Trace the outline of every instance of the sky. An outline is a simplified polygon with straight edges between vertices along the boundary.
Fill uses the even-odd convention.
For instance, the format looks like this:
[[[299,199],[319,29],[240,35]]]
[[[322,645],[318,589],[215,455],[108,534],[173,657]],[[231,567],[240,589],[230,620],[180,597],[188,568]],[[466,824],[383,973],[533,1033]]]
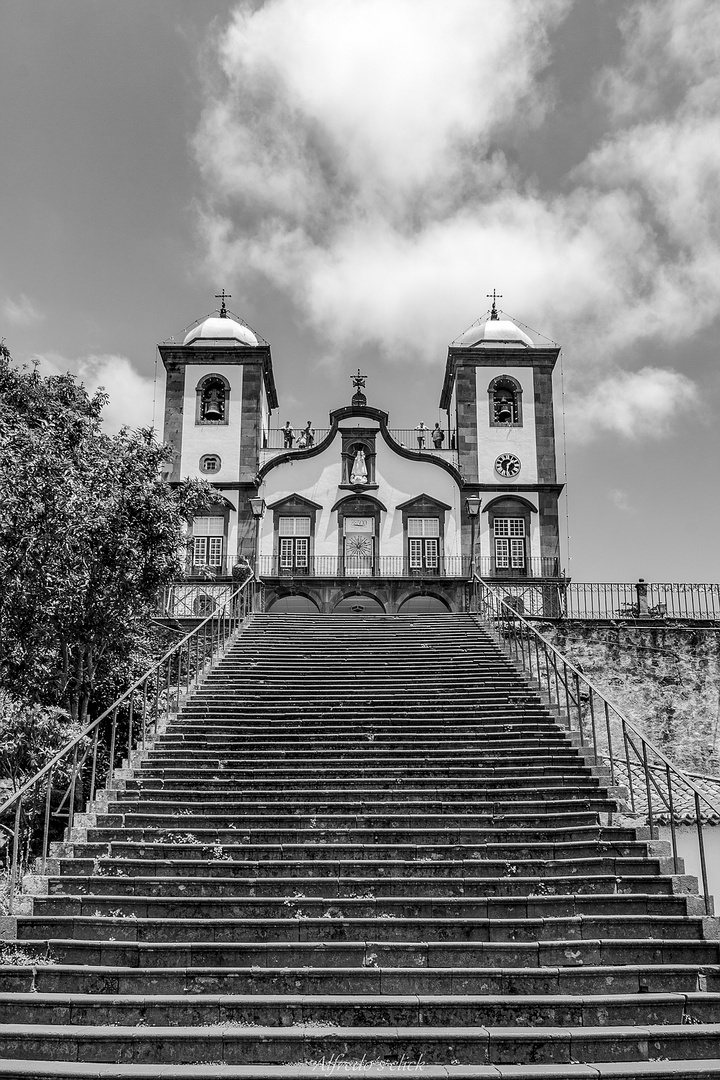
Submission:
[[[489,309],[487,294],[498,289],[502,312],[564,347],[557,379],[558,465],[567,485],[561,520],[567,572],[577,581],[718,581],[720,406],[720,122],[719,7],[706,0],[201,0],[3,0],[0,10],[0,334],[18,363],[38,359],[44,372],[73,371],[89,386],[108,390],[107,427],[162,425],[163,380],[155,346],[213,311],[221,288],[233,295],[227,306],[271,343],[280,404],[279,422],[326,424],[328,410],[350,402],[352,372],[363,368],[369,403],[389,412],[391,428],[435,422],[448,344]]]

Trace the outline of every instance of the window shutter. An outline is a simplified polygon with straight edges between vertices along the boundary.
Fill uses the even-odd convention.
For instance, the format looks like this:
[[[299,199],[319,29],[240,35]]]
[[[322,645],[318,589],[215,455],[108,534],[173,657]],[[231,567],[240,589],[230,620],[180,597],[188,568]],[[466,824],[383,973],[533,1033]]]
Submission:
[[[430,538],[425,541],[425,556],[427,569],[437,569],[439,562],[439,547],[437,539]]]
[[[208,539],[208,565],[212,567],[219,567],[222,565],[223,543],[223,536],[210,536]]]
[[[309,542],[307,538],[299,538],[295,540],[295,565],[299,568],[307,568],[309,561],[308,555],[309,553]]]
[[[510,540],[511,552],[511,564],[513,568],[523,568],[525,565],[525,546],[524,539],[516,539],[514,538]]]
[[[418,539],[409,539],[409,563],[411,569],[418,569],[422,568],[422,540]]]
[[[284,569],[292,569],[293,544],[292,539],[280,539],[280,567]]]
[[[198,566],[205,565],[206,561],[207,543],[207,539],[202,536],[193,538],[193,565]]]
[[[496,535],[495,540],[495,558],[496,568],[505,568],[509,567],[509,541]]]

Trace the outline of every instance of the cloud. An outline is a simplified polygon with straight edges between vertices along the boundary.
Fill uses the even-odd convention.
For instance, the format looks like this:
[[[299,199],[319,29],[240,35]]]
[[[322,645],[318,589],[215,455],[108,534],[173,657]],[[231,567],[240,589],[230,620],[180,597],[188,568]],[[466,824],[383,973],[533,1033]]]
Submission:
[[[47,353],[38,357],[41,374],[54,375],[70,372],[76,374],[91,394],[102,386],[110,397],[103,411],[103,423],[108,432],[114,433],[124,426],[134,428],[151,426],[153,410],[153,381],[136,371],[128,358],[111,354],[93,355],[70,360],[57,353]]]
[[[213,44],[216,67],[193,145],[204,183],[197,221],[211,271],[262,275],[286,292],[329,349],[374,344],[394,360],[436,362],[447,344],[486,307],[485,294],[494,283],[512,295],[507,308],[571,347],[581,389],[597,382],[600,367],[614,369],[637,343],[687,341],[691,296],[693,334],[720,315],[720,126],[715,107],[720,91],[713,44],[720,36],[720,11],[701,0],[660,0],[631,4],[622,18],[624,48],[616,67],[597,73],[597,110],[605,115],[605,132],[555,190],[542,190],[520,152],[510,160],[501,147],[521,144],[523,132],[540,136],[553,103],[545,79],[554,33],[571,7],[569,0],[452,0],[269,0],[260,7],[241,2]],[[640,428],[646,435],[664,429],[673,408],[639,404]],[[649,377],[647,368],[642,385],[659,394],[677,374]],[[635,438],[639,428],[628,423],[612,428]],[[682,400],[689,384],[675,382]],[[610,429],[600,418],[593,429]]]
[[[22,327],[29,326],[44,320],[45,315],[37,309],[31,299],[26,294],[21,293],[18,301],[6,296],[2,304],[2,313],[7,322],[15,326]]]
[[[676,417],[698,405],[697,387],[689,378],[677,372],[651,367],[646,367],[636,372],[617,372],[596,385],[585,395],[569,395],[566,407],[567,436],[577,442],[587,442],[601,432],[619,435],[634,441],[647,438],[658,438],[667,433]]]

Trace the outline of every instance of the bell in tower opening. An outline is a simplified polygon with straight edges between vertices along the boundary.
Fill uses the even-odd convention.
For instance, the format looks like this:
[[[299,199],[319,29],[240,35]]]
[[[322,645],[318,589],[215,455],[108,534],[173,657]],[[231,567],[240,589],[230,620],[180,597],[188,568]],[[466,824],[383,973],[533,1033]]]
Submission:
[[[209,379],[203,386],[201,398],[201,419],[212,422],[224,421],[225,417],[226,392],[224,383],[219,379]]]

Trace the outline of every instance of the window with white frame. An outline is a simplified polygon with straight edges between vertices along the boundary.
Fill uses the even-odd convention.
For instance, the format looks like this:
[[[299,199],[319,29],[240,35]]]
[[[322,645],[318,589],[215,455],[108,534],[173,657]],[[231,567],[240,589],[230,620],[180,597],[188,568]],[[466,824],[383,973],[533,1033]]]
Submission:
[[[309,552],[311,529],[311,517],[297,517],[283,516],[278,518],[279,562],[280,569],[288,570],[293,569],[307,569],[309,565]]]
[[[193,565],[214,568],[222,567],[223,559],[225,520],[223,516],[206,516],[193,519]]]
[[[526,528],[524,518],[503,518],[494,518],[494,530],[495,564],[497,569],[524,569],[526,564],[525,547]]]
[[[412,570],[426,569],[431,570],[437,569],[439,565],[439,549],[440,527],[439,519],[435,517],[408,517],[407,522],[408,549],[409,567]]]

